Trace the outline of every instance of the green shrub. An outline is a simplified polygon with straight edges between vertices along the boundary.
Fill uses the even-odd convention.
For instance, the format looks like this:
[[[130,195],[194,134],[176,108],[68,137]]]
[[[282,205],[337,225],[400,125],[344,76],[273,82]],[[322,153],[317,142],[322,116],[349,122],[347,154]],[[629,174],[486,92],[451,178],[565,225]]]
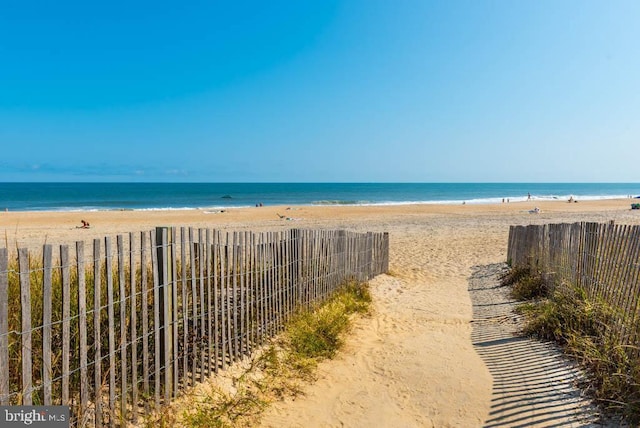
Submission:
[[[291,343],[294,352],[306,358],[332,358],[342,344],[341,335],[346,329],[349,321],[348,316],[344,311],[344,306],[333,301],[323,307],[314,313],[306,313],[298,317],[292,324],[288,333]]]
[[[349,326],[349,316],[355,313],[367,313],[371,303],[371,297],[367,285],[359,282],[350,281],[327,302],[315,311],[302,313],[295,318],[288,327],[287,332],[293,352],[305,358],[332,358],[342,345],[341,337],[347,330]]]

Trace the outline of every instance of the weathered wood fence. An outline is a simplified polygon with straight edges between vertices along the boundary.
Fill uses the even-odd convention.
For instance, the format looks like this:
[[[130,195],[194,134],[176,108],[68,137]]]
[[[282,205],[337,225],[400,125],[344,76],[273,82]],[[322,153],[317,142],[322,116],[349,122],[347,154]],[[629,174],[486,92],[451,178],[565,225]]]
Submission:
[[[278,232],[227,232],[183,228],[162,228],[138,234],[118,235],[114,243],[110,237],[94,240],[92,248],[87,249],[82,241],[74,247],[45,245],[41,256],[19,248],[15,256],[0,248],[0,405],[70,405],[74,426],[119,426],[138,420],[141,413],[167,402],[183,388],[205,378],[250,353],[280,331],[286,321],[298,310],[304,310],[324,300],[349,279],[364,281],[388,270],[388,234],[296,229]]]
[[[507,257],[513,267],[529,267],[547,276],[547,280],[561,292],[563,287],[576,287],[584,291],[590,300],[596,302],[604,302],[611,311],[614,321],[608,326],[610,338],[624,347],[632,354],[640,354],[638,344],[640,329],[640,226],[592,223],[576,223],[521,226],[514,226],[510,228]]]

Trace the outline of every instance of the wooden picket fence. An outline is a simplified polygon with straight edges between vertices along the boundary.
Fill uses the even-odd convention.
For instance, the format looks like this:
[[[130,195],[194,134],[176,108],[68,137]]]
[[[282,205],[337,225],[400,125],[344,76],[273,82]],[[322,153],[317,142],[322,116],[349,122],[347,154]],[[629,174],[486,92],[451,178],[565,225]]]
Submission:
[[[513,267],[529,267],[546,276],[546,281],[562,293],[564,287],[574,287],[584,291],[589,299],[594,302],[604,302],[611,310],[615,321],[608,326],[609,339],[623,347],[630,353],[640,357],[640,349],[638,345],[640,330],[640,225],[619,225],[611,223],[584,223],[517,226],[510,227],[507,257]]]
[[[248,355],[281,330],[285,322],[297,311],[307,310],[326,299],[348,280],[366,281],[389,270],[389,237],[387,233],[359,233],[340,231],[294,229],[277,232],[226,232],[183,228],[160,228],[139,234],[117,235],[114,248],[111,237],[94,240],[91,251],[87,251],[84,242],[77,242],[75,247],[45,245],[40,255],[19,248],[16,255],[0,247],[0,405],[67,405],[71,408],[72,426],[119,426],[138,421],[141,414],[166,403],[182,389],[224,369],[230,364]]]

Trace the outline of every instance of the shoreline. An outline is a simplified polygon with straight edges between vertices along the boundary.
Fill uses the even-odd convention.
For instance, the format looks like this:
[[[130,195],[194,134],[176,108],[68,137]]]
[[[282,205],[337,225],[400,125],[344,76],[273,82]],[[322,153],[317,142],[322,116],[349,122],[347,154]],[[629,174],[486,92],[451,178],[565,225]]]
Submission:
[[[474,206],[511,204],[520,203],[536,203],[581,202],[585,203],[594,202],[621,201],[640,202],[640,196],[629,195],[625,196],[585,196],[577,197],[572,195],[554,197],[544,197],[532,196],[530,200],[526,196],[510,197],[495,197],[476,199],[429,200],[419,201],[394,201],[353,203],[349,202],[341,203],[331,203],[321,204],[317,203],[299,204],[291,204],[255,205],[250,204],[242,205],[227,205],[164,207],[131,208],[101,207],[73,208],[43,209],[11,209],[6,208],[0,212],[10,213],[95,213],[108,212],[154,212],[189,211],[214,212],[241,209],[263,208],[268,207],[277,208],[282,207],[311,208],[338,208],[343,207],[348,208],[361,207],[366,208],[389,207],[420,206],[445,206],[468,205]]]
[[[631,209],[631,203],[636,200],[626,198],[586,201],[571,203],[564,201],[546,201],[534,200],[521,202],[474,204],[429,204],[306,206],[271,206],[209,210],[191,209],[187,210],[109,211],[0,211],[0,238],[7,247],[24,246],[31,248],[47,243],[62,244],[120,234],[150,230],[158,226],[164,226],[265,231],[292,228],[343,228],[360,229],[373,226],[380,230],[398,220],[417,216],[436,217],[488,217],[495,216],[515,224],[525,224],[529,222],[567,222],[580,221],[586,214],[595,214],[597,221],[640,221],[640,212]],[[90,229],[81,228],[81,220],[89,221]],[[541,211],[537,214],[530,212],[537,207]]]

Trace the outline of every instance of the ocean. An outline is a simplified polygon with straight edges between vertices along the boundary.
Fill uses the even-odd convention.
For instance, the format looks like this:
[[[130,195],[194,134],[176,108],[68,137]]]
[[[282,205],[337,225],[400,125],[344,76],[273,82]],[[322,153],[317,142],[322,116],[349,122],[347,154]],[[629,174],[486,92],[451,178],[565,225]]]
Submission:
[[[578,200],[586,200],[637,197],[640,193],[640,183],[0,183],[0,210],[21,211],[74,211],[119,210],[214,209],[255,206],[256,204],[271,205],[376,205],[422,204],[500,203],[504,197],[512,202],[527,200],[529,194],[533,200],[565,200],[572,196]]]

